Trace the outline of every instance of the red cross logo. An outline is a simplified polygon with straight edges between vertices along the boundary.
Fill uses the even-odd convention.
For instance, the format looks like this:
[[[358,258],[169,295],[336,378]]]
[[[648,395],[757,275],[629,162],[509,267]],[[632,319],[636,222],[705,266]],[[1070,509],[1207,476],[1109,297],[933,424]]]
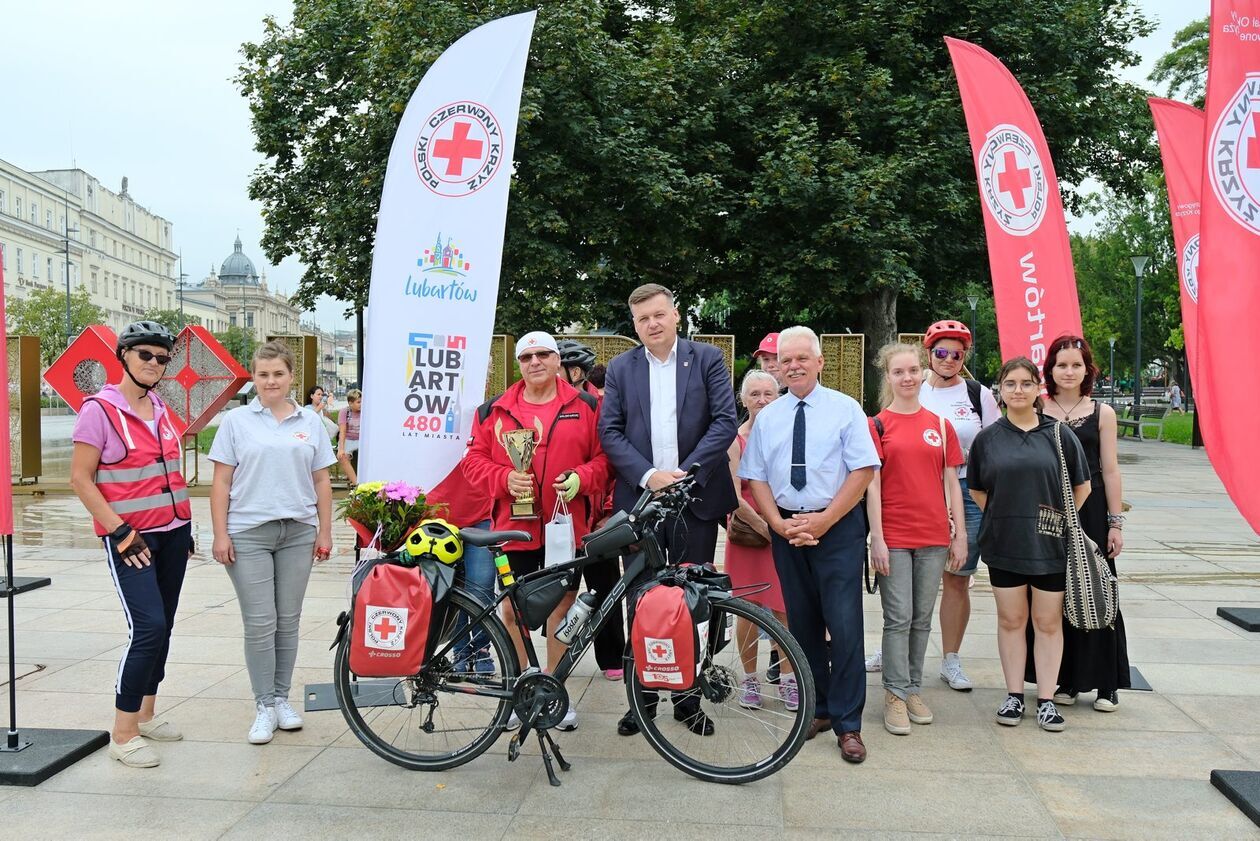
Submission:
[[[389,637],[398,629],[387,616],[383,616],[373,628],[377,633],[379,637],[382,641],[388,641]]]
[[[668,648],[659,643],[651,649],[651,651],[657,659],[663,659],[668,653]]]
[[[471,128],[471,123],[455,121],[451,138],[437,140],[433,146],[433,157],[448,159],[445,175],[459,177],[463,176],[463,164],[465,159],[480,160],[484,144],[482,140],[469,139],[468,135]]]
[[[1016,210],[1023,210],[1026,205],[1024,190],[1032,186],[1031,170],[1019,166],[1015,152],[1007,150],[1004,156],[1004,170],[998,174],[998,183],[999,191],[1010,194]]]
[[[1252,120],[1253,136],[1248,140],[1247,153],[1247,169],[1260,169],[1260,112],[1252,111]]]

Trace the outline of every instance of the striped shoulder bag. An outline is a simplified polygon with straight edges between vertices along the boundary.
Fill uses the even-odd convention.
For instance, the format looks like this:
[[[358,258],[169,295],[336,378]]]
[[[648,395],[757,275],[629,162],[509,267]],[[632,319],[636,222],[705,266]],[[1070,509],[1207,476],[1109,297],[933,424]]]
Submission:
[[[1071,481],[1062,444],[1062,422],[1056,422],[1054,430],[1060,468],[1066,519],[1065,538],[1067,553],[1066,584],[1064,611],[1070,625],[1081,630],[1096,630],[1113,627],[1118,609],[1118,581],[1108,565],[1103,552],[1083,530],[1074,500]]]

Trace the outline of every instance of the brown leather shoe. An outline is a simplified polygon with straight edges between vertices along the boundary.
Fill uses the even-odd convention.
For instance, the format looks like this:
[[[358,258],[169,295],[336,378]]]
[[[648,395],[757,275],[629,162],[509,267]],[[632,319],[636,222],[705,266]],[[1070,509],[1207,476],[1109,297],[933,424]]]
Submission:
[[[867,752],[859,731],[848,731],[841,734],[838,738],[838,743],[844,760],[851,763],[857,764],[866,760]]]
[[[831,729],[831,720],[828,718],[814,718],[809,725],[806,736],[807,741],[813,739],[821,732]]]

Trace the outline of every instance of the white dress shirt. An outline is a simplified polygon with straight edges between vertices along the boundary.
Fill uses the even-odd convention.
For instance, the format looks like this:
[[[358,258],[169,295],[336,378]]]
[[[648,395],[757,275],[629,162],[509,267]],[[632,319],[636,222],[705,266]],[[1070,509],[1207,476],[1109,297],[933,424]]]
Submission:
[[[798,490],[791,485],[792,443],[797,405],[803,400],[788,392],[765,407],[756,417],[738,471],[739,478],[767,482],[779,507],[791,511],[822,510],[830,504],[850,472],[865,467],[879,467],[880,462],[870,433],[868,421],[859,404],[847,395],[819,384],[803,399],[806,425],[806,485]]]
[[[648,363],[649,377],[649,410],[653,468],[648,470],[641,479],[640,485],[645,488],[652,474],[659,469],[670,472],[679,469],[679,458],[677,438],[677,355],[678,341],[676,337],[674,343],[664,361],[660,360],[644,346],[644,351]]]

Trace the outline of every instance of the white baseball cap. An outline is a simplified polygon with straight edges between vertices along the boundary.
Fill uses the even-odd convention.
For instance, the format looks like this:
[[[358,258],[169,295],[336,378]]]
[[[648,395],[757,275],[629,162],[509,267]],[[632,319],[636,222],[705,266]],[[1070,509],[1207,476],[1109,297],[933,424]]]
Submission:
[[[557,342],[550,334],[542,331],[531,331],[520,338],[516,344],[515,351],[515,356],[518,360],[522,354],[530,350],[544,349],[559,354]]]

